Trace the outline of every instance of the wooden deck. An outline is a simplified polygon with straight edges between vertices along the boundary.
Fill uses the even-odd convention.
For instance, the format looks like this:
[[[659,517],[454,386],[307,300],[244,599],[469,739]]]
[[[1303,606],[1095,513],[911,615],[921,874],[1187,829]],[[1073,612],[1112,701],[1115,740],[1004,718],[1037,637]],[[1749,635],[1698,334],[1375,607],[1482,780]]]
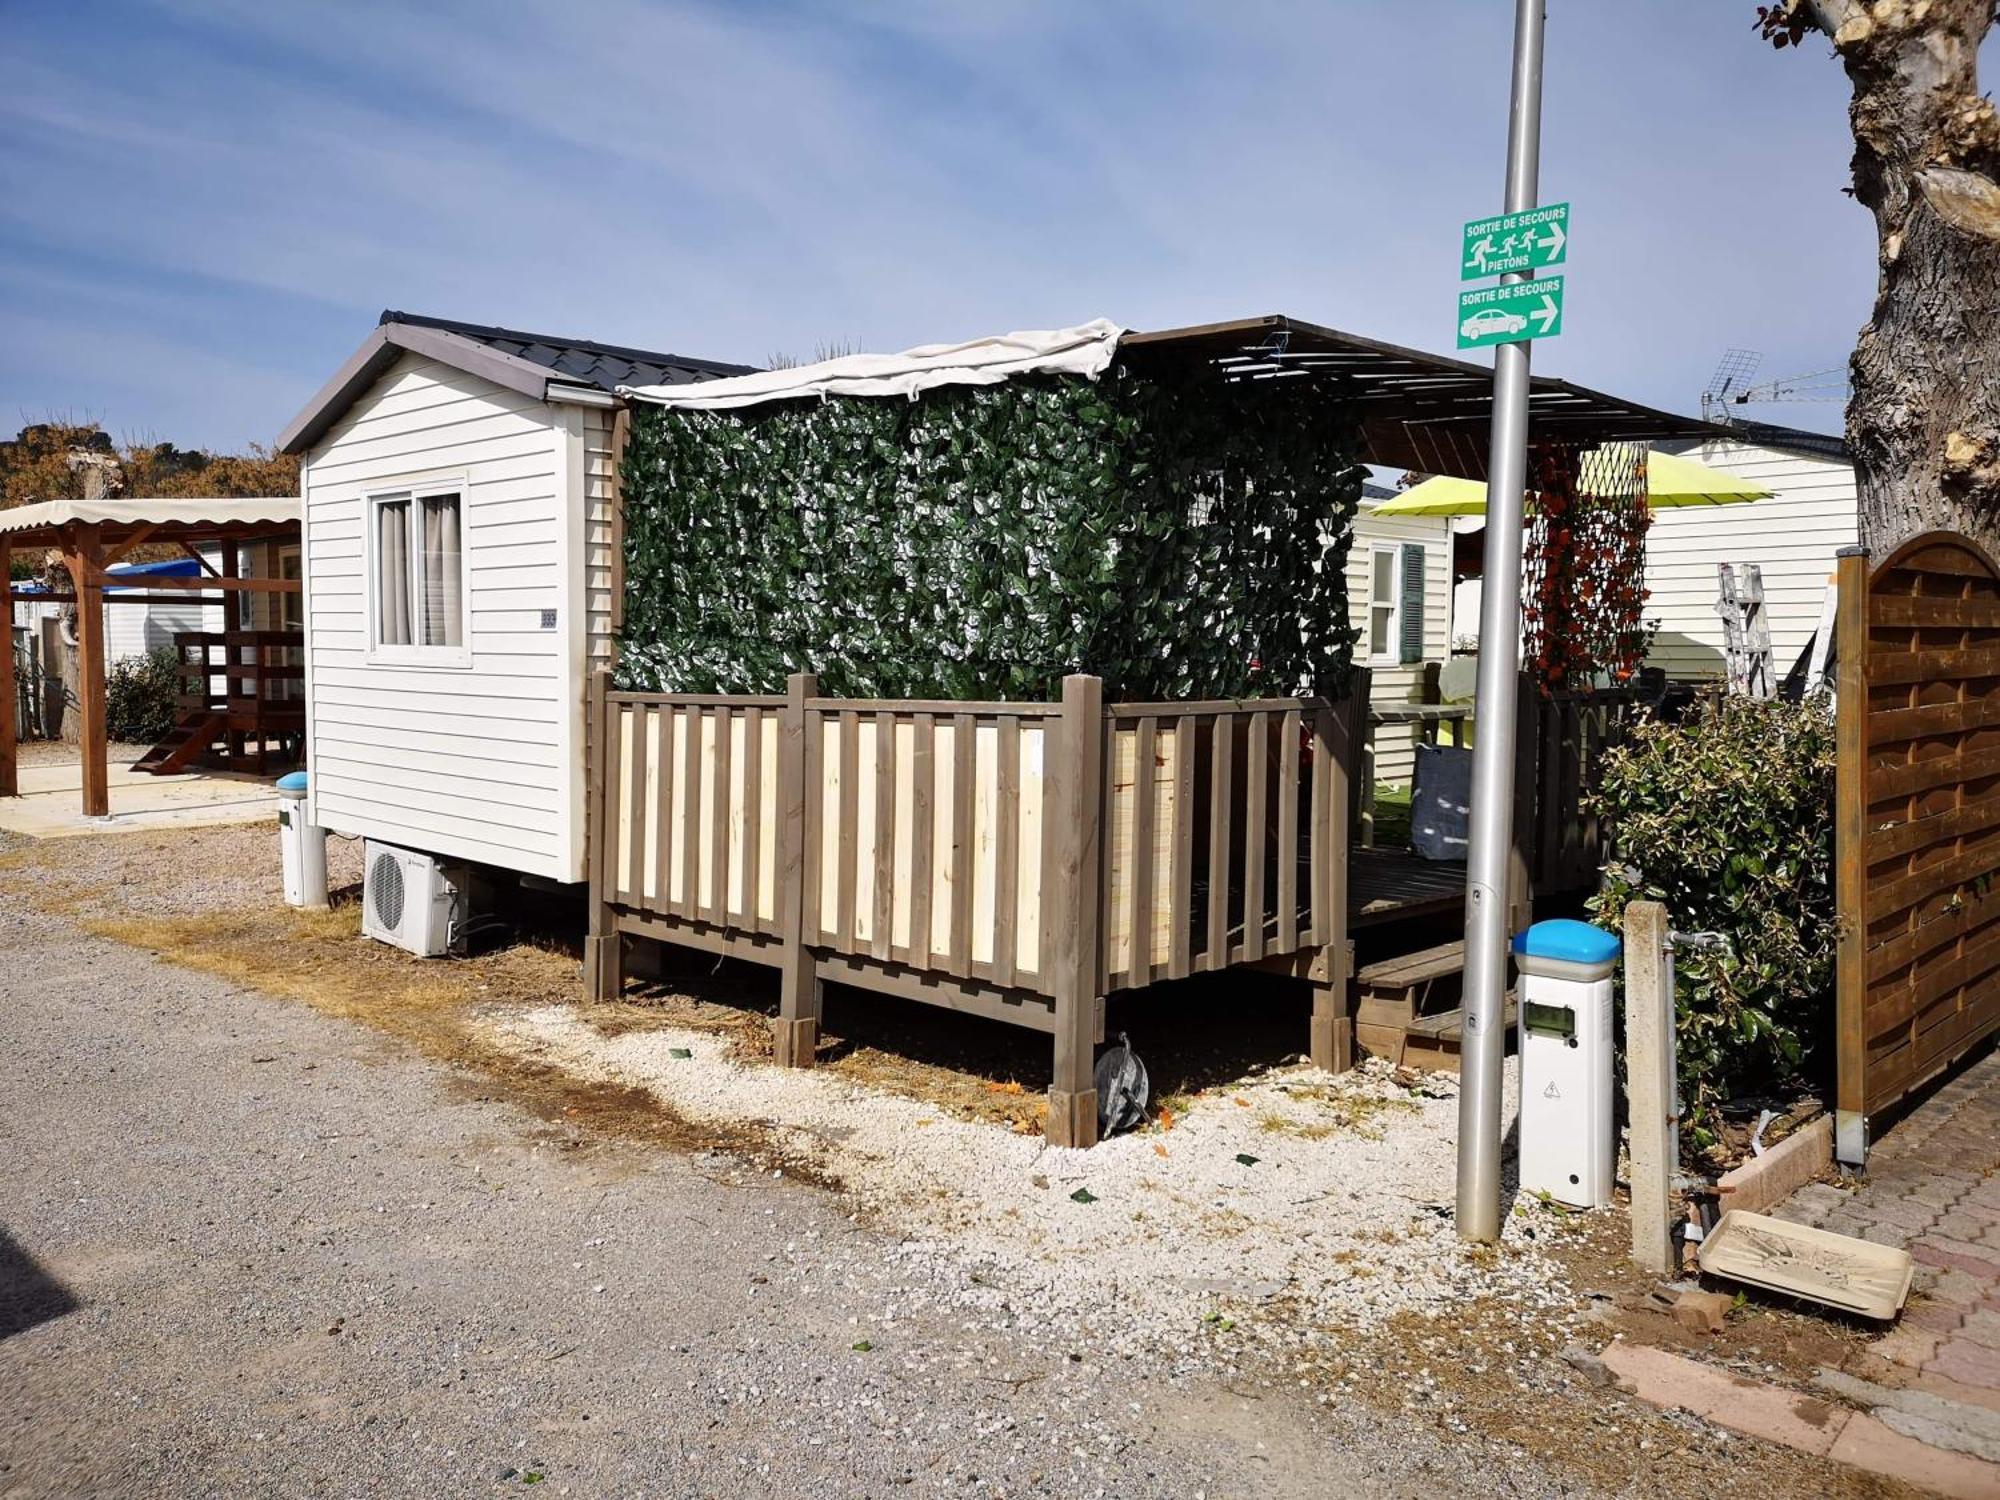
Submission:
[[[1349,881],[1350,926],[1358,927],[1411,917],[1439,914],[1462,908],[1467,870],[1464,863],[1426,860],[1404,847],[1353,847],[1350,852]]]

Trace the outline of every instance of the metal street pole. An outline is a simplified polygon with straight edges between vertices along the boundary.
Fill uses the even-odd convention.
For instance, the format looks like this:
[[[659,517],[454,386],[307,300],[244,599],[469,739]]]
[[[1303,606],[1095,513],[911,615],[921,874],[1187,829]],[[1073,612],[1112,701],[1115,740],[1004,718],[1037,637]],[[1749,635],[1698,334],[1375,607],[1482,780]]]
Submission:
[[[1523,340],[1496,347],[1477,684],[1467,883],[1464,1008],[1457,1176],[1457,1229],[1463,1240],[1492,1242],[1499,1237],[1502,1064],[1504,1043],[1504,998],[1508,974],[1507,888],[1512,836],[1516,686],[1519,667],[1519,604],[1527,434],[1530,342]],[[1537,206],[1545,0],[1516,0],[1516,15],[1504,212],[1522,212]],[[1531,272],[1504,275],[1503,285],[1529,280]]]

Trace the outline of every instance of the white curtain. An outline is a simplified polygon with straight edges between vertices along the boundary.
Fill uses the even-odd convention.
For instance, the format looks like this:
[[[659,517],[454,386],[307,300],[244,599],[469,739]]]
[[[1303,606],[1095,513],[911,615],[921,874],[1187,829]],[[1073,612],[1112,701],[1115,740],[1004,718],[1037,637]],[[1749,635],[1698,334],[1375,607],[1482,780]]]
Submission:
[[[409,545],[409,501],[397,500],[376,505],[377,536],[376,541],[377,574],[376,581],[377,641],[382,646],[405,646],[411,644]]]
[[[450,647],[462,646],[460,524],[458,495],[426,496],[423,502],[423,644]]]

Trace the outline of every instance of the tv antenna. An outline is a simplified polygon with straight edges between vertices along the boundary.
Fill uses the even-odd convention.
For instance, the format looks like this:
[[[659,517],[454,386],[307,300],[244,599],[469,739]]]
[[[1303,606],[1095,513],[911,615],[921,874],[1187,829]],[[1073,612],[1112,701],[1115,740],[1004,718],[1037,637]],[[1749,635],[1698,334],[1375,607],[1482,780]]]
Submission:
[[[1726,425],[1731,420],[1730,407],[1753,404],[1807,402],[1845,402],[1849,396],[1848,376],[1845,367],[1835,367],[1757,384],[1753,382],[1763,357],[1756,351],[1733,348],[1726,350],[1700,397],[1703,420]]]

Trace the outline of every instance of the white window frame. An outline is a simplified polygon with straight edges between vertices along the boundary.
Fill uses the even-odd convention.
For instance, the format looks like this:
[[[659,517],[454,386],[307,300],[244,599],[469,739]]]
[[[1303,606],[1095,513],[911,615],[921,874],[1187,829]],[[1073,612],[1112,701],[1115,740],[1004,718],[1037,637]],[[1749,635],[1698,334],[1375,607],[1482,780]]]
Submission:
[[[1371,543],[1369,560],[1368,633],[1368,660],[1371,667],[1404,665],[1401,658],[1402,607],[1403,595],[1403,543]],[[1382,600],[1376,595],[1377,557],[1387,554],[1392,561],[1388,600]],[[1386,649],[1379,653],[1374,650],[1374,626],[1377,609],[1387,608],[1389,624]]]
[[[367,492],[364,501],[364,558],[367,576],[367,649],[365,660],[376,665],[434,668],[468,668],[472,665],[469,571],[468,489],[465,476],[461,474],[401,483]],[[379,639],[380,603],[379,508],[386,503],[408,502],[409,548],[412,621],[419,619],[415,560],[422,556],[421,529],[422,501],[444,495],[456,496],[459,507],[460,543],[459,561],[460,645],[383,645]]]

